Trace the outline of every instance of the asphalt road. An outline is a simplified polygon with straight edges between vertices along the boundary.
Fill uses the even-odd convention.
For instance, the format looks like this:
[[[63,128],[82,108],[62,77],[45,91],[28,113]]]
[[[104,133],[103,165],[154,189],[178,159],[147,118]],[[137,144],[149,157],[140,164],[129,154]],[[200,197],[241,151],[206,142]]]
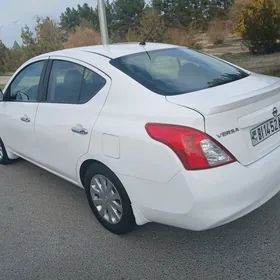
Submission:
[[[278,195],[261,208],[241,219],[225,226],[205,232],[193,232],[156,224],[150,224],[139,228],[131,234],[120,237],[109,233],[99,225],[91,213],[82,190],[23,160],[8,166],[0,166],[0,279],[6,280],[59,279],[98,279],[114,280],[125,279],[173,279],[179,280],[184,279],[215,280],[240,279],[251,280],[280,279],[280,196]]]

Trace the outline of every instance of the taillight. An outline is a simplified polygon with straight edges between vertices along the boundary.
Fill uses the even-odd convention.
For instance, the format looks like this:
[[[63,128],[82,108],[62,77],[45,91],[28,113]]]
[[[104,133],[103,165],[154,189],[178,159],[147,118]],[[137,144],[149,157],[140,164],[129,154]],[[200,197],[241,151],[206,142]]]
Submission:
[[[174,151],[181,161],[186,170],[192,170],[207,169],[231,163],[237,160],[223,147],[223,146],[206,134],[193,128],[177,125],[154,123],[147,123],[145,127],[147,132],[151,138],[166,145]]]

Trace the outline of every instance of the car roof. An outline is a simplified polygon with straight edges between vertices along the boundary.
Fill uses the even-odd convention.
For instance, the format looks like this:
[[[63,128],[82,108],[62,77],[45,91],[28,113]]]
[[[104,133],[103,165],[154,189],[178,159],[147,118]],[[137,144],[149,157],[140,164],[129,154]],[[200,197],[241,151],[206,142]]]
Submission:
[[[61,50],[48,53],[48,55],[62,55],[60,56],[67,55],[70,51],[72,54],[77,51],[77,55],[82,51],[97,54],[110,59],[118,58],[119,57],[128,55],[142,52],[147,51],[157,50],[171,48],[175,47],[179,47],[179,46],[167,44],[155,43],[147,43],[144,45],[139,44],[141,43],[128,42],[130,43],[120,43],[105,45],[100,45],[90,46],[75,48]]]

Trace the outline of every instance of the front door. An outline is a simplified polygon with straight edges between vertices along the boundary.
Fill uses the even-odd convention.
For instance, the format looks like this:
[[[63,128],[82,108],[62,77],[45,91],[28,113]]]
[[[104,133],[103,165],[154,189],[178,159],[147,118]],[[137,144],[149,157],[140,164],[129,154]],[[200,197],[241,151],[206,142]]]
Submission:
[[[105,75],[93,67],[73,59],[62,59],[55,58],[52,62],[46,94],[45,100],[39,104],[36,117],[35,130],[39,151],[37,155],[36,161],[52,171],[72,181],[77,182],[76,166],[78,161],[81,156],[87,153],[91,136],[92,129],[105,102],[110,86],[110,79]]]
[[[45,60],[39,60],[22,67],[9,84],[4,94],[4,98],[3,102],[0,102],[0,136],[8,150],[31,160],[36,152],[36,141],[34,131],[35,118],[38,105],[38,97],[42,82],[43,69],[46,62]]]

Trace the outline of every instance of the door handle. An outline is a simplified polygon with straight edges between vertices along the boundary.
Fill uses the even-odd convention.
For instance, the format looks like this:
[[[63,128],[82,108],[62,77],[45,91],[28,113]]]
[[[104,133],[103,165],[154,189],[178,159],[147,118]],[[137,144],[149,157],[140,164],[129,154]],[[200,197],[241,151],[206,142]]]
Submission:
[[[21,116],[21,121],[28,123],[31,121],[30,118],[29,118],[26,116],[22,117]]]
[[[72,132],[83,135],[87,135],[88,134],[88,130],[79,125],[79,126],[74,127],[70,130],[72,130]]]

